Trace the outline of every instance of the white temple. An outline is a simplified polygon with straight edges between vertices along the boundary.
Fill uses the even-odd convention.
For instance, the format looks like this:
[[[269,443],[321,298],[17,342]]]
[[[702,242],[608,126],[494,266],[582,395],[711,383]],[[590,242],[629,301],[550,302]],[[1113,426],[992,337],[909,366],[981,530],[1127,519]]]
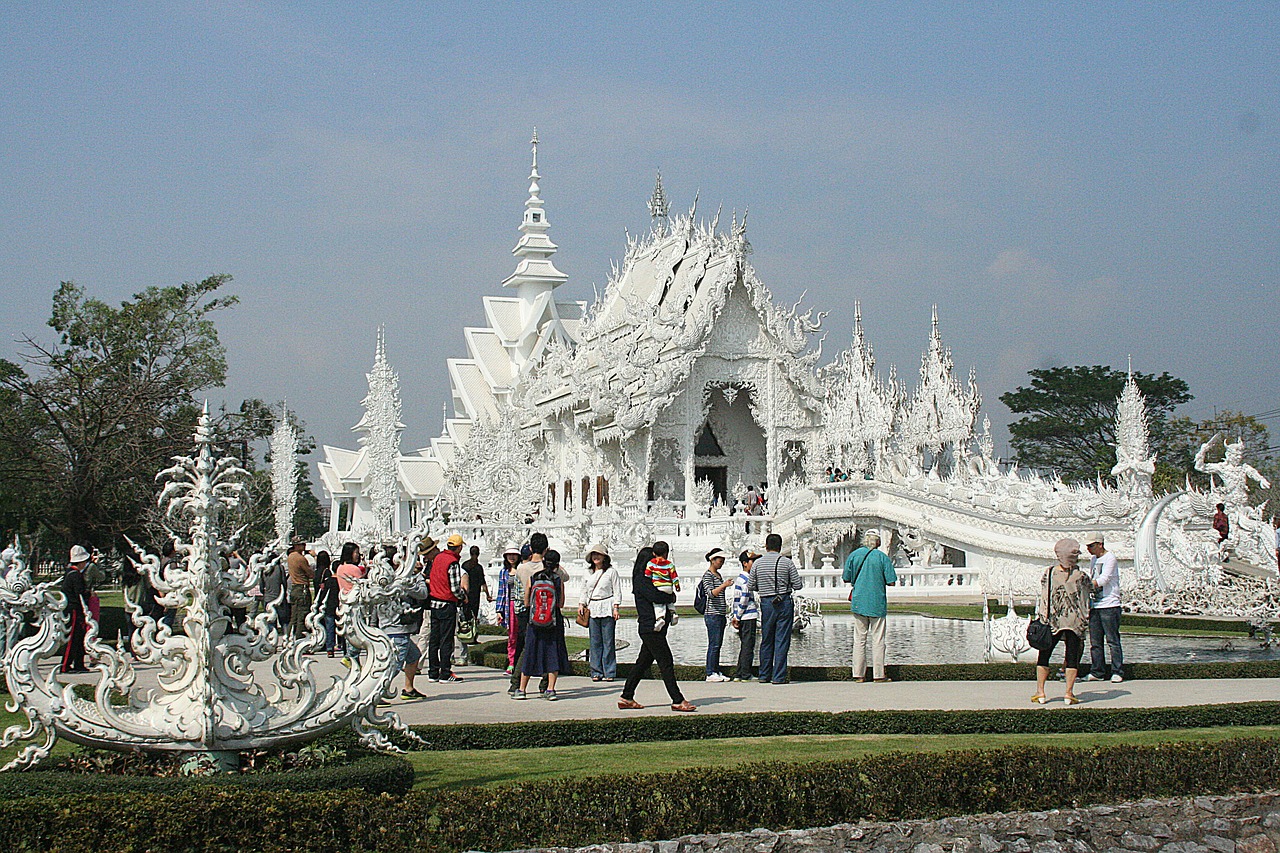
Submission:
[[[325,447],[320,479],[332,503],[330,539],[393,534],[416,528],[456,529],[492,553],[538,526],[572,559],[590,540],[614,543],[621,552],[666,537],[684,565],[701,565],[701,554],[715,545],[737,549],[776,530],[802,562],[810,593],[817,597],[844,597],[838,563],[864,530],[877,528],[904,581],[894,594],[1030,594],[1060,537],[1102,530],[1128,576],[1124,587],[1158,603],[1220,572],[1223,555],[1247,576],[1271,583],[1276,566],[1243,540],[1231,554],[1222,554],[1207,527],[1215,492],[1184,491],[1160,500],[1152,496],[1144,401],[1131,378],[1120,400],[1115,484],[1066,485],[1055,476],[1001,469],[993,458],[989,421],[977,430],[981,401],[974,372],[958,380],[934,310],[916,384],[908,390],[893,368],[881,377],[857,311],[850,346],[823,366],[817,333],[824,315],[777,304],[749,262],[746,219],[699,221],[696,209],[672,218],[659,178],[649,208],[653,225],[646,235],[630,238],[603,294],[590,304],[557,298],[568,277],[557,269],[540,182],[535,131],[530,185],[505,295],[482,297],[487,326],[462,330],[468,356],[448,360],[453,412],[428,448],[402,453],[398,386],[379,332],[358,450]],[[748,486],[768,495],[765,515],[744,517]],[[843,470],[848,478],[831,482],[830,469]]]

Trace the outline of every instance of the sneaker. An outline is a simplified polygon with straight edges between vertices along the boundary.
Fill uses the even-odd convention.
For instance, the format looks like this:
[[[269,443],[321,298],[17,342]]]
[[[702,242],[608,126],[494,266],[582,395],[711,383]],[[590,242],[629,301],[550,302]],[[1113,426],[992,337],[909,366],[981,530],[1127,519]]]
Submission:
[[[402,690],[400,697],[403,700],[413,700],[426,698],[426,695],[414,689],[412,690]]]
[[[352,662],[350,658],[346,658],[344,657],[341,662],[344,667],[351,669],[352,667]]]
[[[1081,680],[1088,682],[1098,682],[1106,680],[1104,676],[1097,675],[1090,673]]]
[[[518,690],[511,691],[511,698],[518,700],[524,700],[528,697],[524,690]]]
[[[452,673],[447,677],[439,679],[439,683],[460,683],[464,681],[464,679]]]
[[[555,690],[549,690],[544,694],[544,698],[549,701],[556,701],[558,697]]]
[[[654,628],[655,632],[661,632],[666,625],[666,619],[656,619],[655,621]]]
[[[1124,680],[1123,676],[1117,672],[1110,677],[1110,681],[1117,684],[1122,683]]]
[[[427,676],[427,681],[431,683],[436,683],[442,680],[442,679],[432,676]]]

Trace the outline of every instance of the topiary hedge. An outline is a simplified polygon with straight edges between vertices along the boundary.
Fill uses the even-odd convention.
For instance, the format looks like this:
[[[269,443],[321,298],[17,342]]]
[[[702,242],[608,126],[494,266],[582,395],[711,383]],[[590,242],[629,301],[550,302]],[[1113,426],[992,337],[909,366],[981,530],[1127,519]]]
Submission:
[[[1124,665],[1126,679],[1170,680],[1232,678],[1280,678],[1280,660],[1192,663],[1137,663]],[[1035,663],[963,663],[959,664],[887,665],[886,674],[894,681],[1032,681],[1035,677]],[[797,682],[834,681],[852,682],[853,677],[851,666],[814,667],[810,666],[793,666],[789,668],[790,679]],[[482,644],[471,652],[470,659],[473,664],[504,670],[507,666],[506,639]],[[676,677],[683,681],[703,681],[705,674],[704,666],[676,665]],[[590,676],[589,665],[583,661],[571,661],[573,675]],[[618,675],[623,679],[630,674],[633,663],[618,663]],[[651,674],[656,677],[656,666]]]
[[[686,834],[818,826],[869,819],[886,820],[1017,810],[1036,810],[1151,797],[1182,796],[1274,787],[1280,783],[1280,741],[1242,739],[1218,742],[1103,747],[1091,750],[1029,746],[1005,749],[922,754],[900,753],[802,765],[774,763],[660,774],[595,777],[588,786],[571,779],[452,791],[412,792],[402,797],[351,792],[314,793],[198,788],[167,795],[94,794],[65,797],[27,797],[0,803],[0,847],[7,850],[130,851],[180,849],[282,851],[442,851],[491,850],[671,838]]]
[[[805,735],[890,734],[944,735],[949,734],[1054,734],[1176,730],[1213,727],[1275,725],[1280,719],[1280,702],[1247,703],[1158,708],[1094,708],[958,711],[936,710],[905,710],[826,712],[775,712],[719,715],[637,716],[589,720],[546,720],[495,724],[419,725],[412,728],[431,745],[425,749],[440,751],[475,749],[521,749],[595,744],[693,740],[730,737],[767,737]]]
[[[255,791],[314,791],[361,790],[371,794],[389,793],[404,794],[413,787],[414,772],[411,764],[403,758],[392,755],[370,754],[345,763],[279,772],[256,772],[204,777],[155,777],[45,770],[0,774],[0,800],[57,795],[134,794],[141,796],[170,795],[195,788],[207,792],[234,790]]]

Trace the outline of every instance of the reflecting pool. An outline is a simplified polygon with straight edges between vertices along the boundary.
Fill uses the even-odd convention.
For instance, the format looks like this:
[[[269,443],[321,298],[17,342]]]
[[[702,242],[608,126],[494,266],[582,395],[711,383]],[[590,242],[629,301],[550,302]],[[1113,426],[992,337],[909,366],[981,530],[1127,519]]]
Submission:
[[[890,614],[887,628],[888,664],[977,663],[983,662],[984,632],[981,621],[934,618],[909,614]],[[1237,637],[1228,642],[1217,638],[1123,635],[1122,640],[1125,659],[1128,663],[1159,662],[1165,663],[1188,662],[1271,660],[1280,659],[1280,648],[1263,649],[1258,642]],[[853,641],[853,617],[848,614],[828,614],[791,639],[790,664],[804,666],[850,665]],[[705,662],[706,634],[701,616],[683,616],[678,624],[670,629],[668,637],[677,664],[701,665]],[[617,638],[629,644],[617,653],[620,662],[634,662],[639,646],[635,620],[623,618],[617,625]],[[738,655],[738,635],[730,628],[726,633],[721,657],[722,669],[731,670]],[[570,634],[584,636],[586,631],[569,622]],[[1021,662],[1035,661],[1033,652],[1022,654]],[[1055,661],[1061,660],[1061,648],[1055,652]]]

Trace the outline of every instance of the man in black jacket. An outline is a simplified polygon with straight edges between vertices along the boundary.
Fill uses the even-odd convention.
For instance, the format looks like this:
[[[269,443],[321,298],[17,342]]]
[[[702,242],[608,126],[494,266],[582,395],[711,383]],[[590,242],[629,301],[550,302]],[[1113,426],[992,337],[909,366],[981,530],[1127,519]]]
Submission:
[[[64,652],[61,668],[62,673],[80,673],[88,671],[85,662],[86,609],[89,602],[89,592],[83,573],[90,560],[90,553],[82,545],[74,545],[70,551],[68,568],[61,583],[61,589],[66,600],[65,610],[70,626],[70,633]]]

